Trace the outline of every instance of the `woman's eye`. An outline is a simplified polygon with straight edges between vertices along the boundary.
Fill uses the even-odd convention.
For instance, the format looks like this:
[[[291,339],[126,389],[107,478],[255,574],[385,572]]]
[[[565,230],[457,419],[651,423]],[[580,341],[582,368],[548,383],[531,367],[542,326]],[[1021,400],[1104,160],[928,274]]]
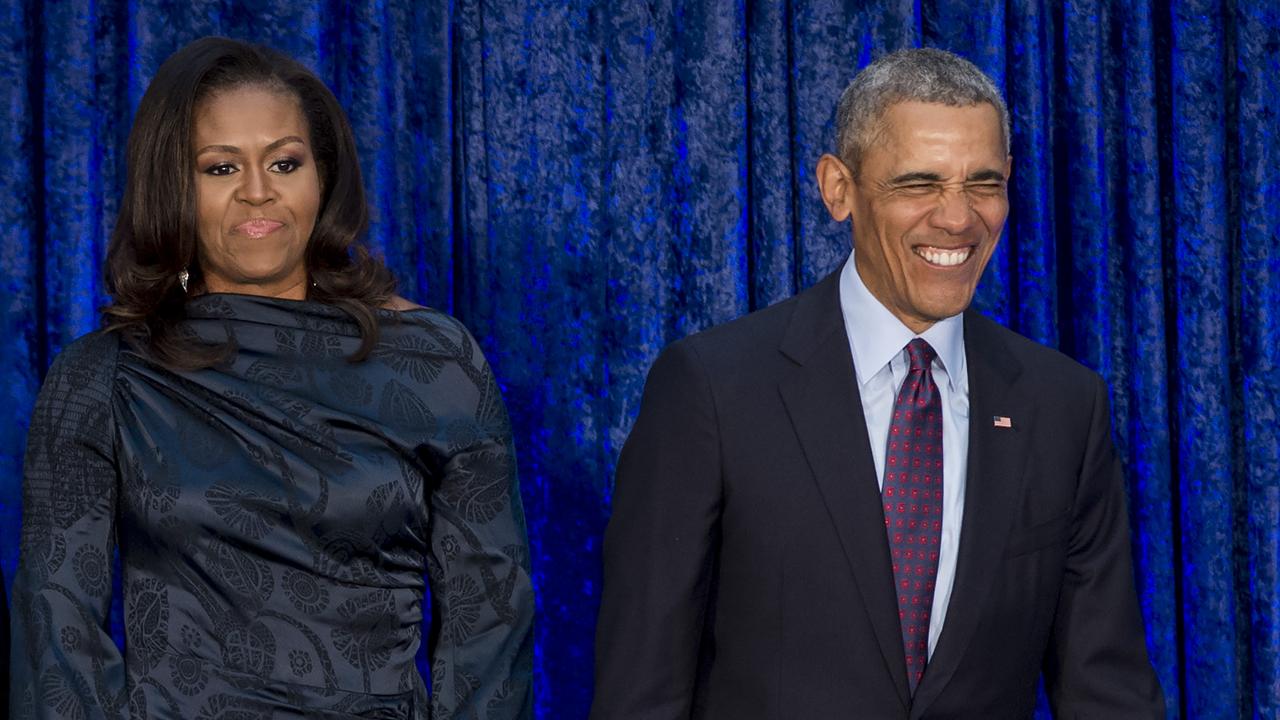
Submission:
[[[235,167],[229,163],[219,163],[206,168],[205,173],[214,176],[223,176],[228,175],[235,171]]]
[[[297,160],[287,158],[276,161],[271,167],[276,171],[282,174],[289,174],[296,170],[301,165]]]

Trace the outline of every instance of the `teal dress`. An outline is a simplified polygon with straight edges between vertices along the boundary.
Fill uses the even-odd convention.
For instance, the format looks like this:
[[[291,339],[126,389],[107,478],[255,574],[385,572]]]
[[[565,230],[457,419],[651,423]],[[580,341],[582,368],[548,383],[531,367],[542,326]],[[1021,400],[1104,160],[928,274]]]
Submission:
[[[11,718],[179,718],[186,720],[257,718],[518,718],[530,716],[533,596],[509,421],[491,370],[470,335],[456,320],[434,310],[379,311],[380,336],[371,357],[354,365],[346,359],[360,344],[357,327],[343,312],[321,303],[209,294],[189,302],[183,330],[193,341],[235,342],[235,353],[215,368],[173,372],[113,333],[93,333],[66,347],[49,372],[32,419],[25,462],[21,561],[13,592]],[[106,630],[112,590],[112,556],[119,549],[126,649],[122,654]],[[431,668],[429,683],[418,672],[415,660],[424,641]]]

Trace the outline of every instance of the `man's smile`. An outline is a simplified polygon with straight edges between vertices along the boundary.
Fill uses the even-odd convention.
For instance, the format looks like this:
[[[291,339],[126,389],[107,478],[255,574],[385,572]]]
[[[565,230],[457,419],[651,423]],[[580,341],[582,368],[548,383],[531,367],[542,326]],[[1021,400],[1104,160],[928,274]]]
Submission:
[[[974,254],[975,246],[969,246],[948,249],[929,246],[916,246],[912,248],[913,253],[923,259],[930,265],[938,267],[955,267],[967,262]]]

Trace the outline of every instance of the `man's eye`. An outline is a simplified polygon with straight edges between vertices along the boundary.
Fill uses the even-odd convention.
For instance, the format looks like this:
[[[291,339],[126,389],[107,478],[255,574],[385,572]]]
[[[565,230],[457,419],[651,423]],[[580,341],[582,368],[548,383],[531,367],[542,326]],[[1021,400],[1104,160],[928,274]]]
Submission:
[[[302,164],[293,159],[287,158],[276,161],[272,166],[275,171],[282,174],[288,174],[293,172]]]
[[[981,197],[990,197],[1000,195],[1004,190],[1004,186],[999,183],[979,183],[966,186],[966,191],[973,195]]]
[[[236,168],[231,163],[218,163],[205,169],[205,173],[214,176],[224,176],[235,172]]]
[[[898,191],[904,194],[914,196],[921,196],[935,194],[939,191],[938,185],[931,183],[919,183],[900,186]]]

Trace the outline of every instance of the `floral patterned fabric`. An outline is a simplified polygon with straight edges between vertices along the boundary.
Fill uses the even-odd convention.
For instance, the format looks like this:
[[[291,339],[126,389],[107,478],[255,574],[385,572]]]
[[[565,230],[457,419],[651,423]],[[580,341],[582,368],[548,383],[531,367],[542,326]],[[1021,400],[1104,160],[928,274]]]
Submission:
[[[113,333],[91,333],[67,347],[52,367],[34,412],[25,464],[22,557],[14,592],[13,694],[10,717],[118,718],[515,718],[530,715],[532,593],[509,421],[493,376],[472,338],[456,320],[433,310],[381,311],[379,340],[370,358],[356,365],[345,360],[361,342],[357,328],[341,311],[317,303],[212,294],[189,302],[185,332],[207,342],[235,342],[236,354],[213,369],[179,373],[163,367]],[[127,652],[122,656],[105,628],[112,590],[112,553],[117,541],[122,565]],[[430,698],[415,665],[429,592],[427,637],[432,669]]]

